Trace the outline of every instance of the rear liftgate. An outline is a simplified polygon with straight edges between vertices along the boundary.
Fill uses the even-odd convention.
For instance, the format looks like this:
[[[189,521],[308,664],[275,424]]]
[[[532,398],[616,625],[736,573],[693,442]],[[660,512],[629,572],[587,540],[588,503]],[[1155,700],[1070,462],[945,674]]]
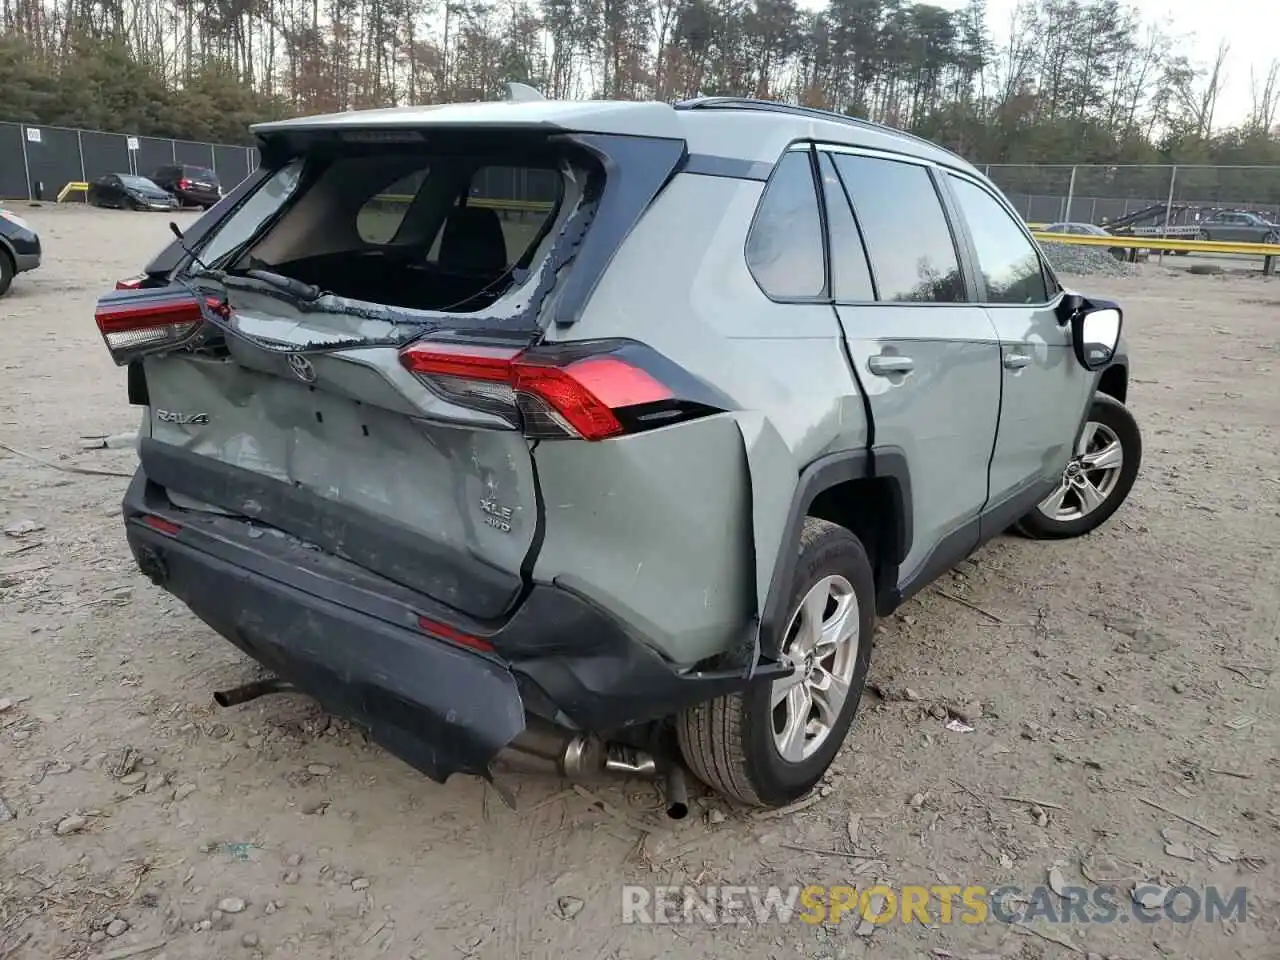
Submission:
[[[260,307],[261,296],[211,295],[189,283],[111,293],[98,304],[97,324],[117,364],[131,366],[131,399],[150,406],[150,421],[141,444],[142,470],[180,509],[278,529],[481,622],[502,622],[527,592],[542,506],[530,449],[536,442],[570,438],[595,442],[721,411],[726,403],[701,382],[642,344],[620,340],[539,345],[537,328],[527,326],[554,284],[557,315],[580,312],[613,252],[683,156],[683,143],[571,135],[566,139],[599,156],[609,175],[589,214],[570,218],[561,231],[578,231],[536,276],[534,296],[522,299],[528,316],[414,315],[416,326],[362,316],[354,326],[368,342],[344,332],[342,311],[325,312],[325,296],[304,310]],[[570,731],[530,726],[498,754],[542,758],[567,776],[598,770],[667,776],[673,816],[687,810],[678,766]],[[468,634],[441,616],[422,617],[418,627],[448,644]],[[218,695],[229,703],[281,689],[288,678]],[[171,537],[179,526],[156,516],[148,526]],[[494,656],[504,657],[500,629],[487,642]],[[411,380],[396,380],[393,365]],[[608,153],[615,140],[623,156]]]

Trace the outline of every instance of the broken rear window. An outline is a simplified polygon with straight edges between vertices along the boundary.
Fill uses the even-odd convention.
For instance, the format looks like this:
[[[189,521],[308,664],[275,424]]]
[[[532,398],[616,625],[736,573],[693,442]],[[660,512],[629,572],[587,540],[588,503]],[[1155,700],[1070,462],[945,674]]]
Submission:
[[[402,308],[466,313],[486,309],[523,280],[550,250],[558,222],[571,204],[565,203],[566,189],[580,191],[588,176],[549,148],[531,150],[526,160],[520,149],[505,149],[500,163],[493,154],[475,155],[416,149],[365,149],[307,157],[299,185],[222,266],[237,271],[260,269],[290,277],[342,297]]]

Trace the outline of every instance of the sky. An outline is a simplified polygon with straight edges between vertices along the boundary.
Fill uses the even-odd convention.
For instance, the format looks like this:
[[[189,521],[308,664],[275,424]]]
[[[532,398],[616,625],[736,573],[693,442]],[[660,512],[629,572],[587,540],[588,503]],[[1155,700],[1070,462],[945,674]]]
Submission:
[[[1174,50],[1196,64],[1211,67],[1221,40],[1226,39],[1230,45],[1225,81],[1215,117],[1215,127],[1236,125],[1246,118],[1251,108],[1251,67],[1261,86],[1272,60],[1280,57],[1280,30],[1275,29],[1280,20],[1275,0],[1124,0],[1128,5],[1136,8],[1146,22],[1164,22],[1170,35],[1182,38]],[[1007,39],[1011,11],[1017,6],[1017,0],[988,0],[988,28],[996,45],[1001,47]],[[964,0],[929,0],[939,6],[957,9],[964,5]]]

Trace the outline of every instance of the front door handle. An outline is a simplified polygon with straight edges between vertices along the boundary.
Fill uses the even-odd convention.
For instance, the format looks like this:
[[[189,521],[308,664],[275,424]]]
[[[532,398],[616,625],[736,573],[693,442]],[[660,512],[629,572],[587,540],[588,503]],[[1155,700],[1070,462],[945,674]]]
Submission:
[[[895,355],[877,355],[869,358],[867,365],[868,369],[872,374],[880,376],[890,376],[894,374],[904,374],[910,372],[914,369],[914,361],[910,357]]]
[[[1003,365],[1006,369],[1013,370],[1018,370],[1028,366],[1031,362],[1031,358],[1028,354],[1014,353],[1006,353],[1003,358]]]

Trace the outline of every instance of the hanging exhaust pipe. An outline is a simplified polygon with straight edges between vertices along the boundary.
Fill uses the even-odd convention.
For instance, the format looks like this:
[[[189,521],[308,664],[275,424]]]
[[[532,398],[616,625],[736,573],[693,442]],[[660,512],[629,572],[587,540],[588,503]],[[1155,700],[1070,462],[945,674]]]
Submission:
[[[672,819],[684,819],[689,813],[689,798],[683,769],[678,763],[668,762],[661,765],[655,757],[645,751],[620,743],[605,743],[595,737],[530,718],[529,724],[498,756],[498,761],[520,767],[531,760],[544,769],[549,768],[561,776],[575,782],[592,778],[605,773],[619,776],[652,779],[663,777],[666,815]]]
[[[269,694],[288,692],[294,689],[292,684],[279,678],[271,677],[247,683],[231,689],[222,691],[215,691],[213,698],[218,705],[224,707],[229,707],[241,704]]]
[[[682,767],[676,763],[670,763],[667,767],[664,775],[666,810],[667,816],[674,820],[683,820],[689,813],[689,801],[686,781]]]

